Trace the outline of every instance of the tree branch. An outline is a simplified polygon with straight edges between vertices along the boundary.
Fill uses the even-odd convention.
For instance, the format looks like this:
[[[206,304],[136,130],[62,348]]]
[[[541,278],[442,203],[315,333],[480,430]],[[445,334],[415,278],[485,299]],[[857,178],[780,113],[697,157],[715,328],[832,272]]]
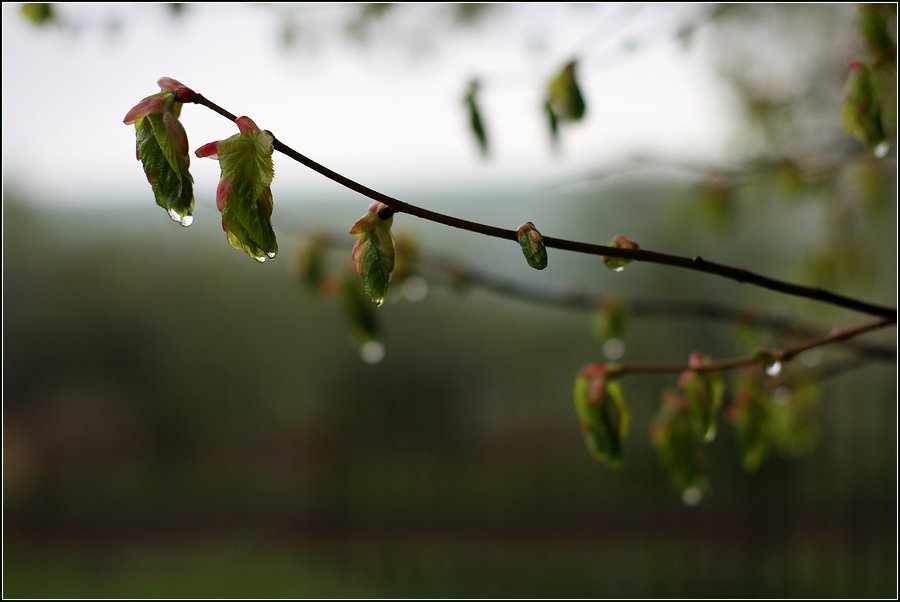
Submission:
[[[621,301],[634,316],[659,317],[696,318],[771,330],[785,336],[810,339],[814,337],[817,329],[810,325],[787,317],[769,314],[749,308],[734,307],[706,300],[630,299]],[[523,283],[461,265],[455,261],[439,259],[435,260],[420,260],[419,264],[447,274],[449,278],[506,296],[536,304],[586,311],[596,311],[610,301],[610,296],[566,288],[555,290]],[[854,340],[844,340],[843,345],[859,354],[874,359],[889,361],[896,361],[896,347]]]
[[[616,257],[664,265],[712,274],[793,296],[815,300],[883,318],[885,323],[896,323],[897,309],[851,298],[818,288],[799,285],[767,277],[742,269],[708,261],[699,256],[685,257],[641,249],[626,249],[545,236],[543,240],[545,246],[590,255]],[[516,231],[462,219],[432,211],[405,202],[367,187],[320,164],[284,144],[273,135],[275,149],[329,179],[355,192],[391,207],[396,213],[406,213],[430,221],[485,235],[517,242]],[[204,106],[232,121],[238,117],[199,94],[195,94],[190,101]]]

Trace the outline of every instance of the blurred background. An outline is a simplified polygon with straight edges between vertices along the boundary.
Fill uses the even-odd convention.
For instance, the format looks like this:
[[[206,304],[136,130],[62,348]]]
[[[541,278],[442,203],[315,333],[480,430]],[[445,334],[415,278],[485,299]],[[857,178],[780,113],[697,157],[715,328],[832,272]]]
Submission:
[[[281,249],[278,260],[261,266],[226,244],[214,200],[218,164],[195,159],[196,220],[185,230],[159,210],[134,155],[134,130],[121,119],[164,76],[174,77],[235,113],[247,115],[308,156],[378,190],[437,211],[511,228],[529,219],[548,235],[600,242],[623,233],[646,249],[694,255],[896,307],[896,151],[877,157],[840,128],[847,60],[864,55],[854,5],[234,5],[50,5],[50,9],[3,4],[3,193],[4,595],[10,597],[720,597],[890,597],[897,594],[897,357],[862,356],[838,345],[786,365],[785,379],[813,378],[816,444],[796,459],[772,452],[757,471],[746,473],[729,423],[702,454],[710,485],[699,505],[687,505],[656,457],[647,434],[671,377],[629,377],[623,383],[633,417],[622,470],[595,463],[585,449],[572,405],[572,378],[588,361],[679,362],[698,349],[721,359],[792,341],[776,333],[690,317],[633,316],[614,346],[597,338],[595,312],[540,305],[466,283],[465,266],[526,285],[634,300],[706,300],[811,324],[821,333],[867,320],[864,316],[694,273],[638,263],[615,275],[594,258],[553,251],[546,271],[528,269],[517,246],[397,215],[393,231],[415,242],[422,258],[452,258],[456,271],[433,270],[399,285],[377,316],[377,331],[362,337],[338,298],[304,287],[298,265],[314,234],[329,235],[328,270],[340,279],[353,241],[345,232],[369,205],[366,200],[277,155],[273,221]],[[561,126],[559,144],[552,143],[542,106],[549,80],[573,57],[587,106],[585,119]],[[235,134],[232,124],[190,104],[181,113],[192,147]],[[484,158],[470,128],[465,95],[470,79],[480,79],[479,106],[490,144]],[[895,350],[895,328],[865,338]]]

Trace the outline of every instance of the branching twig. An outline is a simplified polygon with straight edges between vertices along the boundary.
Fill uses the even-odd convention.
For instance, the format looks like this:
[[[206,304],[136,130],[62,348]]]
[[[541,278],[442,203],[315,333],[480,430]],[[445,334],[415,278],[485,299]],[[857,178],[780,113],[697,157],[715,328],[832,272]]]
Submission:
[[[743,269],[708,261],[699,256],[685,257],[641,249],[626,249],[545,236],[542,240],[546,246],[590,255],[616,257],[682,268],[716,275],[794,296],[816,300],[883,318],[885,324],[896,323],[897,309],[850,298],[815,287],[808,287],[767,277]],[[516,231],[462,219],[432,211],[410,204],[367,187],[320,164],[296,151],[275,138],[274,149],[343,186],[376,201],[383,203],[398,213],[405,213],[427,220],[485,235],[517,242]],[[197,93],[192,100],[216,112],[234,122],[238,117]]]
[[[802,352],[852,338],[861,334],[888,326],[893,323],[885,319],[874,320],[846,329],[834,329],[831,334],[804,342],[798,345],[778,350],[769,350],[765,356],[756,355],[713,362],[699,366],[692,366],[685,364],[640,364],[615,366],[614,372],[616,376],[623,376],[627,374],[656,374],[679,373],[690,370],[696,372],[704,372],[729,370],[757,365],[763,365],[774,362],[787,362]]]

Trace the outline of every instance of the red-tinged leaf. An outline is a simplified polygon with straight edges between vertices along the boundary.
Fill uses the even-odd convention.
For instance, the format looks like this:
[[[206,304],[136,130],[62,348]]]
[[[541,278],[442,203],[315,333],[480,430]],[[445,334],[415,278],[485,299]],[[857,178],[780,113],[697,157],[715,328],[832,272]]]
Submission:
[[[622,443],[627,434],[630,422],[630,417],[621,386],[616,378],[619,368],[612,364],[590,364],[581,370],[575,379],[574,398],[575,406],[581,430],[584,436],[586,446],[595,458],[614,468],[621,466],[623,453]]]
[[[275,174],[272,161],[273,147],[272,135],[260,130],[249,117],[240,117],[235,121],[241,131],[230,138],[201,146],[195,153],[200,157],[219,158],[221,169],[221,176],[216,195],[216,205],[222,213],[222,224],[230,244],[261,262],[275,258],[278,250],[276,237],[271,222],[273,204],[270,186]]]
[[[672,482],[682,493],[684,501],[691,505],[698,503],[702,497],[703,492],[707,487],[707,480],[701,469],[699,450],[689,414],[687,398],[677,393],[668,391],[664,393],[662,405],[653,422],[651,429],[651,441],[663,466],[668,472]]]
[[[186,227],[192,223],[194,202],[192,180],[189,170],[188,141],[183,127],[177,118],[181,105],[172,92],[164,90],[159,93],[145,98],[127,113],[124,120],[126,124],[134,124],[136,131],[136,157],[141,162],[148,181],[151,185],[157,204],[166,210],[170,218]]]
[[[361,276],[366,293],[376,306],[382,305],[386,297],[394,267],[395,251],[391,231],[393,211],[382,203],[374,202],[369,206],[367,215],[360,219],[351,226],[349,233],[357,237],[351,255],[352,260],[356,262],[357,273]]]
[[[679,385],[687,398],[691,417],[697,434],[707,442],[713,441],[716,435],[718,413],[721,407],[724,393],[724,385],[720,374],[716,371],[705,369],[712,361],[709,357],[698,353],[693,353],[689,359],[690,369],[682,373],[679,381]]]

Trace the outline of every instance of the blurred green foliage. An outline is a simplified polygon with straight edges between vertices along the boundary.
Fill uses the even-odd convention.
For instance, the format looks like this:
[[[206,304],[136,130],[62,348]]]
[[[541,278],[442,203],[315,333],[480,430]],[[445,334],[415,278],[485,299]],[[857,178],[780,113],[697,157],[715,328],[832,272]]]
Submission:
[[[380,365],[360,362],[338,302],[310,296],[283,260],[264,267],[223,251],[217,220],[198,220],[190,230],[174,227],[152,211],[39,211],[7,190],[4,220],[5,595],[13,597],[400,596],[773,596],[890,595],[896,583],[895,367],[876,364],[827,384],[822,393],[823,444],[808,458],[789,462],[773,456],[750,478],[739,471],[740,451],[727,427],[703,453],[712,486],[698,511],[682,506],[647,440],[660,389],[672,380],[650,377],[622,381],[632,412],[632,437],[625,442],[628,470],[609,472],[586,455],[571,407],[572,368],[599,357],[589,315],[529,306],[481,293],[434,289],[424,304],[390,301],[379,311],[387,354]],[[623,336],[634,362],[682,355],[701,344],[717,355],[731,346],[731,330],[698,322],[648,320],[634,322]],[[560,274],[645,296],[680,280],[643,265],[641,276],[628,278],[563,253],[556,262]],[[523,266],[518,250],[488,240],[471,243],[473,258],[493,252],[496,268],[553,279]],[[664,225],[640,220],[652,195],[636,189],[631,195],[635,222],[619,224],[642,238],[660,238]],[[696,293],[733,295],[736,285],[698,278]],[[598,209],[590,195],[568,199],[563,211],[589,215]],[[519,194],[507,199],[493,192],[487,198],[497,204],[523,202]]]

